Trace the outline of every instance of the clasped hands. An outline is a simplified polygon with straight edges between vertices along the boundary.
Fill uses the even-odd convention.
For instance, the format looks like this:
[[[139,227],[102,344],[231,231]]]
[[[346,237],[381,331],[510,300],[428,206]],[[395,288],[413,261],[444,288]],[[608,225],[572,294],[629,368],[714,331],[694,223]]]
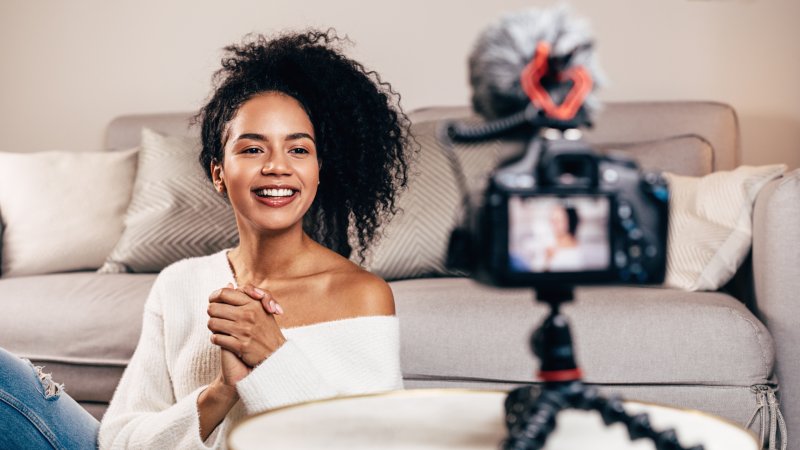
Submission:
[[[208,326],[212,333],[211,342],[220,348],[220,370],[216,378],[198,396],[197,405],[200,422],[200,436],[204,441],[224,418],[239,399],[236,385],[253,371],[254,367],[262,362],[279,348],[286,341],[275,319],[275,315],[283,314],[283,310],[270,293],[249,285],[234,290],[232,283],[225,287],[210,293],[207,312],[209,317]]]
[[[212,333],[211,342],[223,350],[223,363],[233,355],[246,365],[243,375],[262,362],[279,348],[286,341],[274,317],[283,314],[283,310],[270,293],[248,284],[236,289],[230,284],[211,293],[207,312],[209,317],[208,326]]]

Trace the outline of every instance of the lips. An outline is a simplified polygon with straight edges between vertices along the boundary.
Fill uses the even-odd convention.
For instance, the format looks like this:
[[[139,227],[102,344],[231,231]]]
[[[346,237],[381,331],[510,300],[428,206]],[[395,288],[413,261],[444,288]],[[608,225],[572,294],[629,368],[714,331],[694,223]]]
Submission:
[[[270,185],[268,186],[261,186],[252,190],[252,192],[256,199],[261,203],[271,207],[282,207],[287,205],[299,196],[299,190],[291,186],[283,185]]]
[[[254,191],[258,197],[288,197],[292,195],[296,190],[289,188],[262,188]]]

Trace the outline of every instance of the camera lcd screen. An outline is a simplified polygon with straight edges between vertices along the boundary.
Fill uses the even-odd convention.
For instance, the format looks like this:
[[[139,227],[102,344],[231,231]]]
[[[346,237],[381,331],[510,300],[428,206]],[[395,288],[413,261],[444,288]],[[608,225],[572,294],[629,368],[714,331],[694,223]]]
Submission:
[[[584,195],[570,196],[538,195],[525,197],[511,196],[508,200],[509,228],[508,240],[509,246],[509,270],[516,273],[585,272],[605,271],[610,269],[610,252],[609,224],[610,202],[609,197]]]

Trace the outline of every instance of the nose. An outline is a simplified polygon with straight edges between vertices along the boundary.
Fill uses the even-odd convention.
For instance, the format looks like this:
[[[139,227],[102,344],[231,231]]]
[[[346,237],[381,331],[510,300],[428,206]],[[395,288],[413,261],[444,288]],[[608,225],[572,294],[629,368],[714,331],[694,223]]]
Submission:
[[[287,157],[283,152],[274,151],[269,153],[262,166],[261,173],[264,175],[286,175],[291,174],[291,165]]]

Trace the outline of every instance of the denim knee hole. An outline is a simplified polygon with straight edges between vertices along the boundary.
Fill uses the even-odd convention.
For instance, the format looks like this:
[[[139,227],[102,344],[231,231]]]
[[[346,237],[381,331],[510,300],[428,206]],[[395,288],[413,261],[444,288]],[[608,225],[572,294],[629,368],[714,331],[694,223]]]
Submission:
[[[50,373],[43,373],[43,366],[35,366],[31,361],[26,359],[26,361],[34,371],[41,385],[43,397],[47,400],[54,400],[58,398],[63,390],[63,385],[55,382],[52,378]]]

